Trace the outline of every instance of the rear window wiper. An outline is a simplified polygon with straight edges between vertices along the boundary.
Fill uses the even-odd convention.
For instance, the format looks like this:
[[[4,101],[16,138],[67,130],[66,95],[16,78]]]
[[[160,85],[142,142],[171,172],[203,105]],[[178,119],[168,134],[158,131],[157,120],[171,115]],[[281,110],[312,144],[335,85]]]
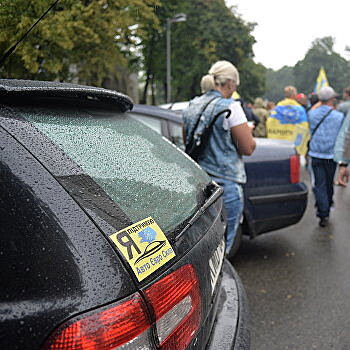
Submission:
[[[197,211],[191,218],[187,223],[186,225],[174,238],[175,241],[178,241],[182,236],[194,223],[205,211],[208,207],[212,205],[223,193],[223,188],[214,182],[212,182],[208,184],[204,190],[205,195],[208,199],[206,201]]]

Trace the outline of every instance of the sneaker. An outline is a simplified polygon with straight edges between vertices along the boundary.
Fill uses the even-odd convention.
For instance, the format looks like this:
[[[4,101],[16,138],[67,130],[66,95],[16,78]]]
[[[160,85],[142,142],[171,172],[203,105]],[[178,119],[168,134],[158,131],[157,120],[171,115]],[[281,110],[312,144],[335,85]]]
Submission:
[[[328,222],[328,217],[320,217],[319,226],[324,227],[326,227]]]

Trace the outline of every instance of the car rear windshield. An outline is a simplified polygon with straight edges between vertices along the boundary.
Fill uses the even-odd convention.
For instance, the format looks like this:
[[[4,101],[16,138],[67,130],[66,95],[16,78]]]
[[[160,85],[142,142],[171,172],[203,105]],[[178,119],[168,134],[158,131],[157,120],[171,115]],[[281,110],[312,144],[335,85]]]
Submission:
[[[164,231],[173,230],[180,225],[198,209],[203,187],[211,181],[208,175],[170,143],[152,130],[126,114],[109,110],[92,109],[61,108],[57,110],[41,107],[39,108],[21,109],[21,113],[24,118],[32,123],[67,155],[90,177],[99,185],[133,222],[152,216]]]

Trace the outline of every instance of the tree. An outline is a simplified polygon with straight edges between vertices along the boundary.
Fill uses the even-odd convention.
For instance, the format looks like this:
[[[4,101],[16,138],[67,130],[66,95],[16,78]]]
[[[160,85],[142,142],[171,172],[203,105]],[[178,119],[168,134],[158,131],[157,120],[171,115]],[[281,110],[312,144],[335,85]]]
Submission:
[[[171,27],[171,42],[172,54],[171,59],[173,100],[187,100],[200,93],[200,80],[214,62],[220,59],[227,60],[235,64],[241,74],[241,83],[240,92],[243,97],[249,97],[254,94],[260,95],[264,90],[264,68],[260,65],[256,65],[253,61],[253,52],[252,47],[255,41],[250,33],[254,28],[254,23],[245,23],[239,16],[234,14],[234,9],[226,7],[224,0],[193,0],[189,2],[177,0],[171,1],[161,0],[161,5],[156,12],[160,25],[161,30],[150,35],[150,40],[145,42],[143,53],[146,76],[146,81],[144,93],[146,99],[146,89],[151,85],[155,85],[160,98],[164,97],[166,89],[166,30],[165,26],[167,18],[171,18],[178,13],[185,13],[188,21],[181,23],[174,23]]]
[[[240,86],[238,88],[239,92],[245,101],[250,102],[254,102],[255,98],[262,96],[266,89],[266,68],[261,64],[256,64],[251,58],[244,60],[239,69],[241,77],[242,77]]]
[[[329,83],[336,91],[341,92],[345,86],[348,86],[350,81],[349,62],[333,50],[334,42],[334,38],[330,37],[324,37],[324,38],[314,40],[311,47],[306,54],[303,60],[297,63],[294,69],[295,81],[297,88],[305,93],[313,92],[317,76],[321,67],[325,69]]]
[[[317,77],[322,66],[325,69],[329,83],[338,93],[342,92],[343,88],[349,85],[350,77],[350,63],[333,50],[335,39],[331,37],[319,38],[313,41],[310,48],[305,55],[305,57],[296,64],[295,67],[284,67],[277,71],[267,70],[267,90],[265,97],[274,101],[277,101],[283,98],[283,88],[287,85],[295,85],[299,91],[307,94],[313,92]]]
[[[281,101],[284,97],[284,93],[283,91],[285,86],[291,85],[295,85],[295,79],[294,74],[293,67],[284,66],[277,71],[271,70],[273,69],[268,69],[266,75],[266,93],[264,94],[264,98],[276,102]]]
[[[105,77],[116,74],[115,66],[135,68],[136,63],[139,58],[137,50],[141,40],[149,35],[144,26],[151,27],[157,25],[157,19],[154,14],[154,6],[159,2],[152,0],[61,0],[55,8],[32,31],[0,68],[0,77],[70,81],[75,80],[89,84],[101,86]],[[0,52],[3,53],[16,42],[45,11],[48,7],[48,0],[2,0],[0,4]]]

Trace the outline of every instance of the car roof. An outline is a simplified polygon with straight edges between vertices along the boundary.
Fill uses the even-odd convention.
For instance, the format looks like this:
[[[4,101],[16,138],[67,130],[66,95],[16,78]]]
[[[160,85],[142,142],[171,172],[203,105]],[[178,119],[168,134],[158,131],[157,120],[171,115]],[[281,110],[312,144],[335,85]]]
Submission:
[[[159,107],[166,109],[177,111],[180,111],[184,109],[189,106],[189,101],[177,101],[179,102],[175,102],[159,105]]]
[[[255,152],[250,156],[243,156],[244,162],[248,163],[253,162],[259,162],[271,160],[278,160],[288,158],[295,153],[294,147],[294,143],[292,141],[276,139],[262,138],[255,138],[257,145]],[[162,119],[171,120],[182,125],[183,123],[181,116],[173,110],[161,108],[162,107],[139,104],[135,104],[132,110],[132,112],[139,114],[147,115],[151,117],[156,117]],[[278,148],[278,152],[274,151]]]
[[[116,91],[96,87],[67,83],[43,81],[8,79],[0,79],[0,101],[4,98],[23,98],[38,99],[42,100],[55,98],[76,101],[84,101],[88,102],[95,101],[110,105],[117,105],[122,112],[132,109],[133,103],[129,97]]]
[[[169,120],[182,124],[182,118],[175,112],[174,111],[165,109],[155,106],[140,104],[135,104],[132,110],[132,112],[139,114],[142,114],[151,116],[155,116],[162,119],[166,119]]]

